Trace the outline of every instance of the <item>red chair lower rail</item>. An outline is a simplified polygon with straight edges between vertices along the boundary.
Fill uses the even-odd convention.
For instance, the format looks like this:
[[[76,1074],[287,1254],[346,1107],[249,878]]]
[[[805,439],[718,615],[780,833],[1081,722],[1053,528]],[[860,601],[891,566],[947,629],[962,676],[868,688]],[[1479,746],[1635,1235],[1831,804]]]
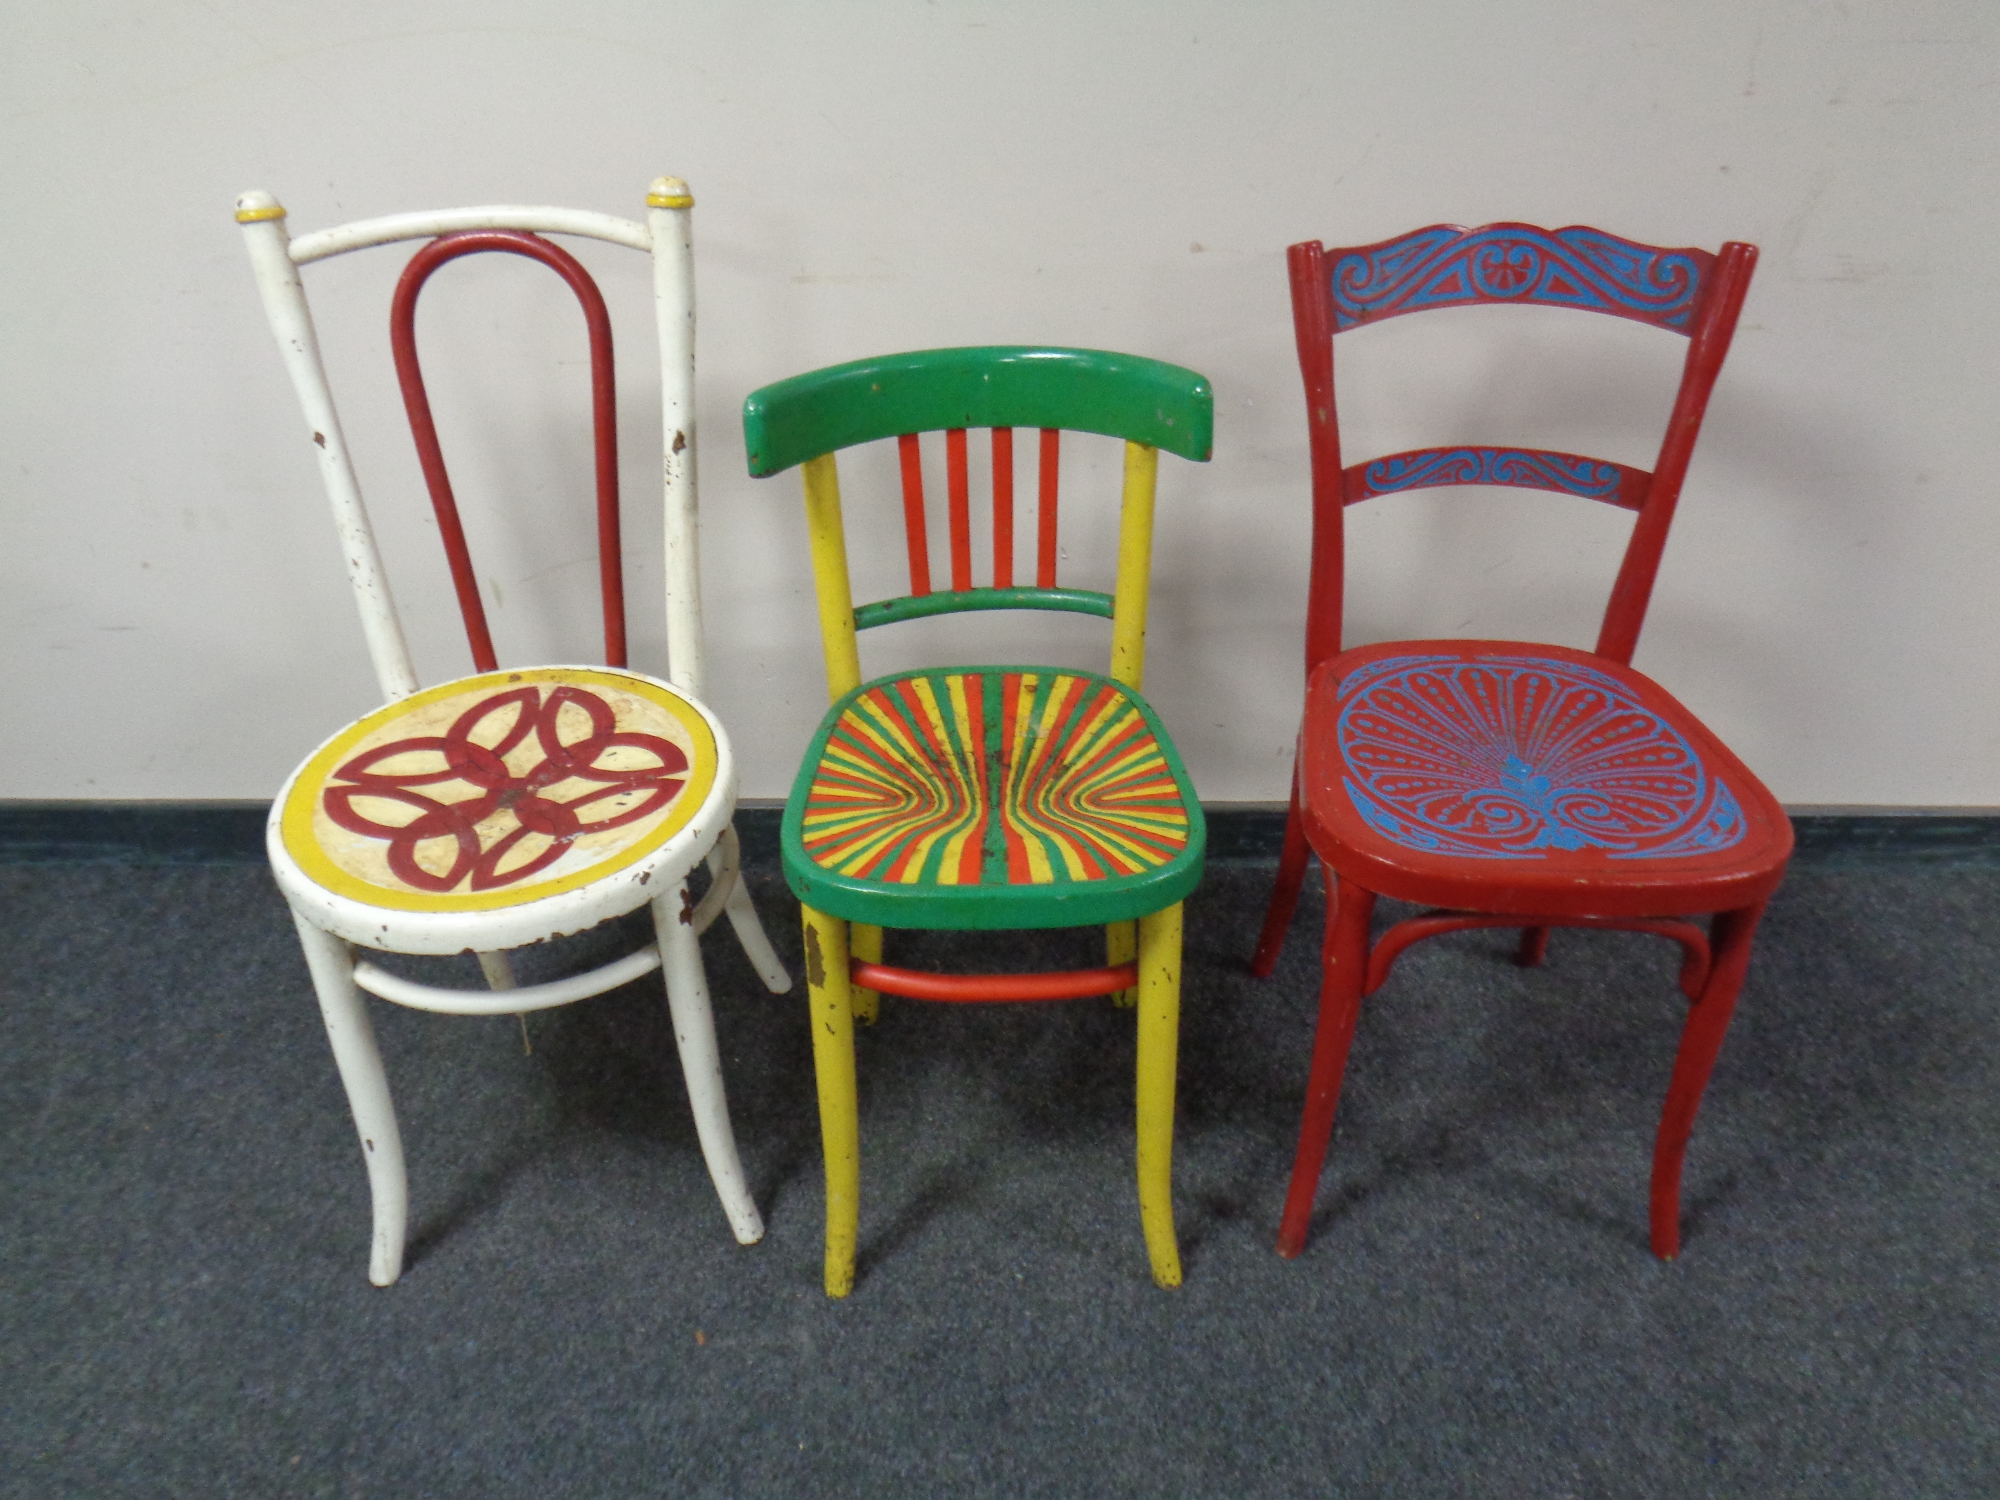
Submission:
[[[1652,934],[1677,942],[1684,952],[1680,986],[1691,1000],[1699,996],[1711,962],[1708,935],[1692,922],[1670,919],[1570,916],[1503,915],[1441,911],[1428,912],[1393,925],[1376,941],[1370,954],[1362,993],[1369,996],[1382,986],[1399,955],[1414,943],[1449,932],[1492,927],[1532,928],[1567,927],[1623,930]]]
[[[903,969],[853,959],[849,968],[853,985],[901,997],[944,1002],[1010,1002],[1076,999],[1109,994],[1134,987],[1137,983],[1137,965],[1126,965],[1097,969],[1016,974],[953,975]]]

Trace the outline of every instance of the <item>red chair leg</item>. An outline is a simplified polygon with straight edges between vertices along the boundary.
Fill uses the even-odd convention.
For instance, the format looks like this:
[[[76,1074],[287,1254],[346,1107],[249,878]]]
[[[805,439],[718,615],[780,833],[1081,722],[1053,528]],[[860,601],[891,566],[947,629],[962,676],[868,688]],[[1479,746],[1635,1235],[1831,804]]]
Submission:
[[[1268,977],[1273,971],[1294,913],[1302,885],[1309,852],[1300,809],[1297,774],[1295,769],[1279,866],[1266,917],[1250,966],[1253,976]]]
[[[1538,967],[1545,959],[1551,929],[1545,926],[1523,928],[1515,962],[1522,967]]]
[[[1304,1247],[1362,997],[1374,894],[1348,881],[1335,879],[1328,871],[1328,921],[1322,955],[1323,967],[1321,998],[1309,1082],[1295,1162],[1277,1243],[1278,1254],[1288,1259],[1298,1256]]]
[[[1710,1074],[1720,1049],[1748,966],[1754,934],[1764,908],[1762,904],[1716,915],[1711,937],[1712,963],[1699,999],[1692,1005],[1681,1040],[1657,1136],[1651,1187],[1651,1240],[1654,1253],[1663,1260],[1678,1256],[1680,1188],[1685,1152]]]

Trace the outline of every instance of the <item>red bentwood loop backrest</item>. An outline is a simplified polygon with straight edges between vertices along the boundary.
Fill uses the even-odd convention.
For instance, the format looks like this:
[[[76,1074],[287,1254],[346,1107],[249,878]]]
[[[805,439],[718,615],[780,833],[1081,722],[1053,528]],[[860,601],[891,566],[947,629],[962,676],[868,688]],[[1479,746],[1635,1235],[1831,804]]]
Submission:
[[[1343,593],[1343,507],[1375,496],[1446,485],[1477,484],[1534,488],[1595,499],[1638,513],[1594,651],[1621,664],[1630,664],[1695,438],[1739,316],[1757,254],[1752,244],[1727,242],[1718,253],[1640,245],[1582,226],[1551,231],[1518,223],[1471,228],[1440,224],[1369,246],[1327,249],[1316,241],[1292,245],[1288,253],[1298,351],[1307,394],[1315,512],[1306,651],[1307,672],[1341,649]],[[1435,308],[1502,304],[1564,307],[1636,320],[1689,338],[1683,373],[1658,458],[1650,472],[1571,454],[1532,449],[1465,446],[1411,450],[1343,468],[1335,397],[1333,347],[1335,334],[1368,323]]]
[[[491,229],[449,233],[429,242],[412,257],[398,283],[391,312],[391,340],[399,382],[442,537],[477,671],[495,671],[497,662],[468,549],[425,390],[415,344],[414,320],[417,297],[433,271],[453,259],[483,251],[522,255],[548,265],[564,278],[582,305],[588,329],[591,366],[600,577],[607,666],[626,667],[627,654],[622,575],[614,361],[610,318],[599,289],[578,260],[553,243],[525,230]]]

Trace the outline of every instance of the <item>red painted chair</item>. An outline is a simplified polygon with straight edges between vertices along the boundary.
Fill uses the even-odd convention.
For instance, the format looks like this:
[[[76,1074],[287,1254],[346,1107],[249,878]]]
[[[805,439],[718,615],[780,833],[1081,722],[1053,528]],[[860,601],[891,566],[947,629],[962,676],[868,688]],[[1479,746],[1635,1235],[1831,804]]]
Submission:
[[[1747,967],[1755,928],[1792,851],[1791,827],[1774,797],[1683,705],[1629,666],[1700,422],[1737,322],[1757,254],[1753,245],[1729,242],[1718,253],[1642,246],[1587,228],[1435,226],[1371,246],[1329,250],[1311,241],[1288,251],[1297,345],[1306,389],[1314,501],[1305,709],[1281,864],[1252,972],[1270,974],[1295,907],[1309,851],[1319,856],[1329,891],[1321,999],[1304,1119],[1277,1248],[1288,1259],[1302,1252],[1359,1009],[1410,943],[1444,932],[1497,925],[1523,928],[1519,963],[1539,964],[1552,926],[1607,927],[1656,933],[1683,947],[1681,985],[1691,1003],[1656,1140],[1651,1189],[1651,1247],[1663,1259],[1679,1252],[1679,1186],[1686,1143]],[[1632,319],[1689,339],[1684,373],[1653,471],[1538,449],[1455,447],[1410,451],[1343,466],[1335,404],[1333,350],[1337,332],[1410,312],[1476,304],[1554,305]],[[1402,640],[1342,651],[1343,508],[1380,495],[1457,484],[1532,487],[1631,509],[1636,519],[1594,652],[1506,641]],[[1370,942],[1372,910],[1379,895],[1431,908]],[[1706,934],[1689,917],[1714,914]]]

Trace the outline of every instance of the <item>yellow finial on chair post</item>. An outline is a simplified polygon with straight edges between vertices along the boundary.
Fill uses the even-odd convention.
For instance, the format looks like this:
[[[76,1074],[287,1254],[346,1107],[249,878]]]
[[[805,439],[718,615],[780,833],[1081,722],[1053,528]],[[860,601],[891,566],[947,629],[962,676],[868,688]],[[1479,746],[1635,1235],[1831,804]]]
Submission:
[[[649,208],[680,209],[691,208],[695,202],[686,181],[677,177],[663,176],[654,180],[649,187],[647,202]]]
[[[288,212],[269,193],[259,190],[253,190],[242,194],[236,199],[235,220],[240,224],[246,224],[286,218]]]

